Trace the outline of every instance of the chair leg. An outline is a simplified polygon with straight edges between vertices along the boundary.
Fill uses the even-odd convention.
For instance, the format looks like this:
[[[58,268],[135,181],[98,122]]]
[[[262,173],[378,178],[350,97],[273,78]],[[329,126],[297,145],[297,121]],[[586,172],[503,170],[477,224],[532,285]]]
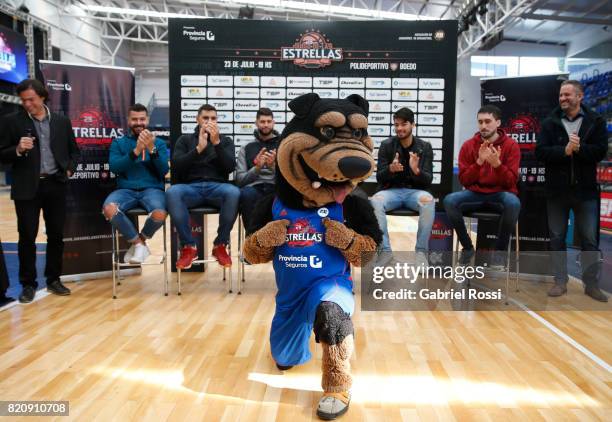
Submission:
[[[115,234],[116,258],[117,274],[117,286],[121,285],[122,276],[121,269],[120,245],[120,238],[119,233],[116,229]]]
[[[176,267],[177,275],[177,295],[181,296],[180,295],[182,294],[181,289],[181,276],[182,272],[180,268]],[[177,253],[176,262],[178,262],[180,258],[180,247],[177,242]]]
[[[242,275],[243,267],[240,265],[242,261],[241,249],[242,242],[241,235],[242,227],[242,223],[241,218],[242,217],[238,216],[238,232],[237,236],[238,246],[238,279],[239,281],[243,277]],[[240,292],[240,287],[239,290]]]
[[[165,219],[162,227],[163,233],[163,260],[164,282],[164,295],[168,297],[169,285],[168,287],[169,282],[168,277],[168,264],[167,260],[168,256],[167,251],[167,229],[166,222]]]
[[[225,282],[226,280],[226,269],[227,268],[223,267],[223,277],[222,281]],[[204,258],[205,257],[204,259],[208,259],[208,255],[205,248]],[[228,247],[230,247],[230,245],[228,242]],[[205,266],[206,269],[206,264],[204,264]],[[231,256],[231,252],[229,255]],[[206,237],[205,238],[206,240]],[[231,241],[230,242],[231,244]],[[207,249],[207,246],[206,247]]]
[[[229,284],[229,293],[232,293],[233,291],[233,282],[232,271],[232,267],[231,265],[228,269],[227,267],[228,272]],[[232,252],[231,241],[229,245],[228,243],[228,254],[231,258],[232,255]],[[224,269],[224,274],[225,272],[225,267]]]
[[[113,293],[112,295],[113,299],[116,299],[116,293],[117,273],[117,261],[116,257],[118,253],[117,251],[116,238],[115,228],[111,226],[112,251],[112,252],[111,254],[112,264],[112,273],[113,289]]]
[[[244,238],[242,236],[243,232],[243,228],[241,226],[238,234],[239,244],[239,249],[237,253],[239,259],[238,266],[238,276],[237,281],[238,289],[237,294],[240,295],[242,294],[242,284],[244,281],[245,268],[243,259],[242,254],[242,250],[241,246],[243,242]],[[234,277],[231,273],[229,277]]]
[[[512,240],[510,235],[510,238],[508,242],[508,247],[506,259],[506,280],[505,295],[506,299],[505,304],[508,305],[509,303],[509,288],[510,266],[510,259]]]
[[[208,226],[207,221],[207,214],[203,214],[203,255],[205,260],[209,259],[208,244],[208,237],[207,230]],[[203,265],[204,271],[207,271],[209,265],[205,262]]]
[[[518,220],[515,227],[516,234],[514,235],[516,236],[515,241],[516,242],[515,247],[516,251],[515,252],[515,262],[516,260],[515,267],[516,273],[515,286],[516,292],[519,292],[519,286],[520,264],[520,259],[519,236],[519,225]]]
[[[242,246],[244,242],[245,238],[245,229],[244,225],[241,225],[239,232],[239,241],[240,239],[239,247],[240,265],[241,273],[239,273],[239,282],[245,282],[245,268],[244,257],[242,254]],[[241,286],[238,291],[241,292]]]
[[[182,294],[181,289],[181,269],[179,268],[177,268],[177,276],[178,290],[177,295],[179,295],[180,296]]]

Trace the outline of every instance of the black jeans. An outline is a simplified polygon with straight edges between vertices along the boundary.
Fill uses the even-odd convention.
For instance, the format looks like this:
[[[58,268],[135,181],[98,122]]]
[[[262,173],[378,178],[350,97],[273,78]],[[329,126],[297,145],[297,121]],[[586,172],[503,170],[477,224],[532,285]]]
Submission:
[[[457,192],[451,193],[445,197],[443,204],[450,222],[456,233],[461,244],[464,249],[473,249],[473,244],[465,226],[463,213],[474,211],[481,211],[492,210],[501,214],[495,247],[496,250],[501,251],[507,250],[510,237],[513,232],[521,210],[521,204],[519,198],[511,192],[500,192],[487,194],[479,193],[467,190]]]
[[[48,282],[59,279],[62,271],[63,249],[64,245],[63,238],[63,231],[65,219],[66,203],[66,183],[51,176],[40,181],[36,197],[30,200],[15,200],[19,238],[18,246],[19,266],[19,279],[22,285],[36,287],[36,249],[35,242],[39,227],[40,210],[42,209],[46,228],[47,240],[45,275]]]
[[[547,199],[547,210],[550,238],[551,260],[554,270],[555,283],[563,285],[567,283],[568,279],[567,269],[566,238],[568,226],[569,210],[573,209],[575,226],[581,241],[581,255],[582,281],[587,286],[597,286],[601,270],[601,264],[600,259],[601,253],[598,247],[598,226],[599,212],[597,199],[591,199],[585,200],[578,197],[575,192],[569,191],[564,194]]]
[[[252,224],[251,215],[258,200],[267,195],[275,191],[275,185],[271,183],[259,183],[259,184],[248,186],[241,188],[240,196],[239,209],[246,230]]]

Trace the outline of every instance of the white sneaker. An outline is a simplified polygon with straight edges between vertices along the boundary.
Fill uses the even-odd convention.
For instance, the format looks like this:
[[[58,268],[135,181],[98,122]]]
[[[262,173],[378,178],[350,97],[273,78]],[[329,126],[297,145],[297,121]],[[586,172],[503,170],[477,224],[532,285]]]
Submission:
[[[123,261],[125,264],[129,264],[134,255],[135,249],[135,244],[131,244],[130,248],[127,250],[124,256],[124,261]]]
[[[415,261],[415,265],[418,266],[424,266],[426,269],[429,265],[429,262],[427,253],[421,251],[417,251],[419,252],[416,252]]]
[[[150,250],[149,249],[146,245],[142,243],[139,243],[135,245],[134,256],[130,259],[130,263],[135,264],[142,264],[147,258],[150,254]]]

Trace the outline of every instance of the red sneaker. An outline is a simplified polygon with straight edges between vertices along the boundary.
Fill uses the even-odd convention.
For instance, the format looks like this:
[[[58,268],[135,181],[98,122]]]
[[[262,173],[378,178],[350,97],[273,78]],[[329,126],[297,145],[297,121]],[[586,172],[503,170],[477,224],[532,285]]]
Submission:
[[[232,263],[231,257],[227,253],[225,244],[218,244],[213,247],[212,254],[217,260],[220,265],[224,267],[231,267]]]
[[[193,246],[184,246],[181,250],[180,254],[180,258],[176,261],[176,267],[183,270],[188,269],[192,266],[193,261],[197,260],[198,254],[197,248]]]

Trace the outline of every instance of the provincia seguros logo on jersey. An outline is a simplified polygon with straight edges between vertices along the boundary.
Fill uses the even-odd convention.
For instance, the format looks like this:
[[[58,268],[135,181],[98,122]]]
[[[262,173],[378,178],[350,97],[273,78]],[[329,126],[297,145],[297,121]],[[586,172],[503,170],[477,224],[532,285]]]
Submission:
[[[323,269],[323,259],[316,255],[291,255],[287,256],[279,254],[277,258],[279,261],[284,263],[286,268],[302,268]]]
[[[281,61],[292,61],[295,65],[306,68],[320,68],[328,66],[335,62],[343,61],[343,52],[342,48],[335,48],[331,42],[318,30],[312,29],[301,34],[292,47],[281,47]]]

